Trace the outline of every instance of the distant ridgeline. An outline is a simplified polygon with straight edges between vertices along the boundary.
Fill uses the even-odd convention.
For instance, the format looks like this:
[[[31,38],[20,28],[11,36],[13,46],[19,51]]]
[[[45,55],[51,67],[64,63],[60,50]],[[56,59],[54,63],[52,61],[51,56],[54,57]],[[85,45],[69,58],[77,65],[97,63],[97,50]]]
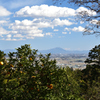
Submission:
[[[88,54],[89,51],[88,50],[80,51],[77,50],[77,51],[64,50],[64,49],[58,47],[56,48],[55,48],[47,50],[40,50],[39,52],[43,54],[49,54],[47,53],[56,54]]]
[[[38,53],[47,54],[49,53],[54,54],[88,54],[89,51],[87,50],[80,51],[76,50],[72,51],[68,50],[65,50],[61,48],[57,47],[58,48],[55,48],[47,50],[38,50]],[[4,51],[4,53],[15,52],[17,51],[13,49],[7,49],[2,51]]]

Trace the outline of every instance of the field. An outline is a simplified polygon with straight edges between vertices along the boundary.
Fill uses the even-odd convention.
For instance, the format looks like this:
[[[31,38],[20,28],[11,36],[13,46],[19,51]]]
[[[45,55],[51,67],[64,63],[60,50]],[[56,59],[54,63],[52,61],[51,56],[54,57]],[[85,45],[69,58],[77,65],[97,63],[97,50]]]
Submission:
[[[73,69],[77,68],[81,69],[85,68],[86,64],[84,62],[88,56],[86,55],[88,54],[52,54],[51,57],[51,59],[56,59],[58,67],[59,66],[63,66],[61,67],[67,66],[75,68]]]

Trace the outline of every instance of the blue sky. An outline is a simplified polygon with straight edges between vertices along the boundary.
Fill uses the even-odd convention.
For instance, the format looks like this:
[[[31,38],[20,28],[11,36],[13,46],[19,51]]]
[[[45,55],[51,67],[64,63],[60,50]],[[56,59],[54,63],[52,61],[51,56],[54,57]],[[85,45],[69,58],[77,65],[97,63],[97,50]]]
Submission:
[[[62,5],[58,4],[53,4],[52,0],[0,0],[0,50],[10,49],[14,49],[21,46],[22,45],[27,44],[31,44],[32,49],[44,50],[53,48],[58,47],[60,47],[66,50],[88,50],[92,49],[95,45],[99,45],[100,41],[100,37],[96,37],[95,35],[87,35],[83,36],[83,32],[85,27],[87,24],[88,23],[80,21],[74,19],[78,17],[76,17],[80,11],[87,11],[91,17],[91,15],[96,15],[96,13],[94,12],[92,12],[86,8],[82,7],[78,7],[74,5],[64,2]]]

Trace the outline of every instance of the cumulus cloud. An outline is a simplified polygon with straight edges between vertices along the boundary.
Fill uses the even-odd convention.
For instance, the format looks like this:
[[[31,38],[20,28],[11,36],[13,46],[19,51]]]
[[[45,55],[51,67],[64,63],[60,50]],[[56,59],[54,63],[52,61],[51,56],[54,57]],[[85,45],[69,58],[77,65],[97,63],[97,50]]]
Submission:
[[[11,41],[15,41],[26,40],[24,39],[18,39],[12,38],[14,39],[8,38],[7,39],[3,39],[1,40]]]
[[[0,16],[8,16],[12,13],[10,12],[5,8],[1,6],[0,7]]]
[[[72,30],[71,29],[66,27],[64,30],[65,32],[67,30],[68,31]]]
[[[7,38],[11,38],[11,34],[9,34],[8,33]]]
[[[11,24],[10,24],[9,28],[13,30],[9,32],[13,33],[11,34],[15,34],[14,37],[20,37],[30,39],[34,39],[36,37],[44,37],[44,35],[42,30],[43,28],[52,27],[50,28],[54,27],[53,28],[56,26],[60,26],[67,25],[68,26],[72,24],[72,22],[69,22],[69,21],[65,19],[66,20],[60,20],[59,18],[55,18],[55,19],[51,21],[51,20],[39,18],[40,19],[34,18],[36,19],[30,20],[26,19],[21,21],[17,20],[15,20],[15,22]],[[51,33],[46,33],[46,35],[50,35],[51,37]],[[54,30],[57,31],[59,30]]]
[[[60,31],[58,29],[54,29],[54,31]]]
[[[54,17],[52,18],[57,17],[63,17],[74,16],[75,14],[75,10],[70,8],[64,7],[50,6],[46,5],[42,5],[40,6],[33,6],[31,7],[27,6],[21,9],[15,13],[15,16],[30,17],[28,16],[33,17]]]
[[[52,33],[49,32],[45,34],[48,36],[52,36]]]
[[[83,24],[85,22],[81,21],[80,20],[80,24]]]
[[[69,20],[64,19],[66,20],[61,20],[58,18],[57,18],[53,20],[53,25],[55,26],[59,26],[57,25],[61,26],[65,25],[69,26],[73,24],[74,23],[67,21]]]
[[[39,27],[37,28],[42,28],[53,27],[51,20],[47,19],[49,20],[40,18],[39,19],[35,18],[32,22],[34,26]]]
[[[63,19],[65,20],[60,20],[59,18],[55,18],[53,21],[45,19],[39,18],[40,19],[34,18],[36,19],[30,20],[26,19],[22,21],[16,20],[15,19],[15,24],[12,24],[13,27],[13,25],[20,26],[26,26],[27,29],[29,27],[27,26],[32,26],[36,27],[41,28],[53,27],[54,29],[54,26],[61,26],[65,25],[68,26],[73,24],[74,23],[67,21],[69,20]]]
[[[18,36],[13,36],[12,31],[8,31],[6,30],[2,27],[0,27],[0,37],[2,37],[2,39],[0,39],[0,40],[13,41],[25,40],[20,37],[18,38],[20,39],[13,38]],[[17,35],[17,34],[16,33],[16,35]]]
[[[5,35],[3,34],[8,34],[9,32],[2,27],[0,27],[0,36]]]
[[[14,35],[11,36],[15,38],[34,39],[36,37],[45,37],[43,36],[47,35],[51,36],[51,33],[44,34],[43,31],[44,28],[48,28],[49,27],[53,29],[54,27],[61,26],[68,26],[73,24],[73,23],[65,19],[61,20],[60,18],[55,18],[51,20],[51,19],[40,18],[36,18],[32,20],[25,19],[21,21],[19,20],[15,20],[15,22],[10,24],[9,25],[9,29],[12,30],[7,32]],[[59,31],[58,29],[54,29],[54,31]]]
[[[51,6],[45,5],[41,5],[39,6],[33,6],[31,7],[27,6],[21,9],[15,13],[15,17],[16,16],[20,17],[18,16],[23,17],[48,17],[52,18],[50,17],[55,18],[64,17],[73,16],[74,16],[78,14],[82,11],[84,11],[88,12],[88,15],[93,16],[91,15],[96,15],[96,12],[89,10],[88,9],[83,7],[79,7],[79,8],[75,10],[71,8],[63,7]]]
[[[0,20],[0,24],[4,24],[9,22],[5,20]]]
[[[12,37],[24,37],[20,34],[17,34]]]
[[[71,34],[71,32],[68,33]]]
[[[91,16],[96,14],[95,12],[91,13],[92,11],[89,10],[83,7],[81,7],[75,10],[71,8],[63,7],[51,6],[45,5],[41,5],[39,6],[33,6],[31,7],[27,6],[23,8],[16,12],[14,16],[17,17],[29,17],[27,18],[31,17],[35,19],[31,20],[30,20],[26,18],[27,19],[21,20],[14,20],[16,21],[10,24],[9,23],[9,27],[10,31],[7,31],[1,27],[0,34],[0,35],[2,38],[5,33],[6,35],[6,40],[14,40],[14,41],[18,40],[31,39],[35,39],[33,38],[37,37],[52,36],[52,33],[48,32],[44,34],[43,30],[45,29],[43,28],[52,28],[53,31],[59,31],[58,29],[54,29],[55,27],[57,28],[57,26],[63,26],[65,27],[64,31],[71,31],[69,30],[80,32],[84,31],[84,28],[80,26],[78,27],[74,27],[73,29],[66,27],[74,24],[74,19],[69,21],[69,18],[67,21],[66,17],[75,18],[72,16],[74,16],[81,12],[82,11],[87,11]],[[8,10],[8,13],[6,9],[2,7],[2,9],[5,9],[6,15],[5,14],[5,13],[0,14],[3,16],[7,16],[11,14]],[[7,23],[7,21],[5,20],[1,20],[0,23],[1,24]],[[62,32],[62,34],[66,34],[69,32]],[[71,32],[68,33],[71,34]],[[80,23],[82,24],[81,21]],[[65,16],[65,20],[64,18]]]
[[[74,27],[72,30],[72,31],[83,32],[85,28],[84,28],[81,26],[77,27]]]
[[[9,28],[13,30],[9,32],[16,35],[12,36],[15,38],[19,38],[30,39],[34,39],[36,37],[44,37],[43,31],[40,29],[38,28],[40,27],[36,27],[39,25],[34,25],[34,20],[30,21],[32,20],[25,20],[27,19],[20,21],[19,20],[15,20],[15,23],[10,24]]]
[[[62,34],[67,34],[67,32],[62,32]]]
[[[100,20],[91,20],[90,23],[93,24],[100,25]]]
[[[44,34],[40,33],[36,34],[28,34],[28,36],[37,37],[44,37]]]
[[[96,12],[91,10],[87,10],[89,9],[83,7],[79,7],[76,11],[76,14],[81,14],[79,13],[86,14],[89,16],[92,16],[96,15]]]

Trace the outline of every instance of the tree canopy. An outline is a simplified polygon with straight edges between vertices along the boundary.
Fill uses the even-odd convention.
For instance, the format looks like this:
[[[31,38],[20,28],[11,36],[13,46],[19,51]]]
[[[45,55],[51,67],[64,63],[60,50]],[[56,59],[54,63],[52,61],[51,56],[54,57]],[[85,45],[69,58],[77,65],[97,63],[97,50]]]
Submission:
[[[92,64],[92,63],[96,65],[99,65],[100,67],[100,45],[96,46],[92,49],[90,51],[88,55],[88,57],[85,62],[85,63]]]

